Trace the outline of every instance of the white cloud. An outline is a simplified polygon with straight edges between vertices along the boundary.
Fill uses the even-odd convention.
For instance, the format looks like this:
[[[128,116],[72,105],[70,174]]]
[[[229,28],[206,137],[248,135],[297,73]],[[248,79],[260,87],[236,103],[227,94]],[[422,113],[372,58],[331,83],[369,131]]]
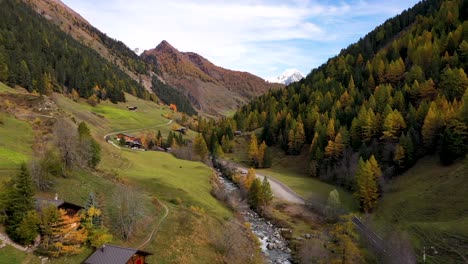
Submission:
[[[232,69],[249,71],[263,77],[281,73],[286,68],[297,68],[306,73],[350,43],[349,37],[364,35],[377,24],[363,30],[362,19],[376,17],[388,17],[407,7],[408,3],[383,3],[360,0],[346,3],[341,1],[337,3],[301,0],[281,1],[270,1],[254,0],[226,1],[208,0],[156,1],[136,0],[132,1],[116,0],[95,1],[89,0],[64,0],[64,2],[109,36],[124,41],[130,48],[151,49],[165,39],[175,47],[182,51],[192,51],[200,54],[218,65]]]

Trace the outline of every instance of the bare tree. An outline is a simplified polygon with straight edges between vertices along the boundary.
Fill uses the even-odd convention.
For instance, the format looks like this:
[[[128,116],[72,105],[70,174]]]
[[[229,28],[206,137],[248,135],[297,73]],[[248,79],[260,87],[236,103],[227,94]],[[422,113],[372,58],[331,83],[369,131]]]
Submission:
[[[193,144],[192,142],[188,142],[187,145],[180,146],[171,150],[171,151],[174,155],[176,157],[180,159],[189,160],[193,161],[197,159],[193,152]]]
[[[122,238],[122,239],[127,240],[134,234],[136,226],[138,222],[144,215],[144,209],[142,203],[142,199],[137,191],[128,186],[124,185],[118,185],[115,189],[110,210],[110,216],[112,220],[114,232]]]
[[[71,167],[76,164],[76,163],[79,158],[77,151],[77,142],[78,136],[76,128],[74,124],[66,119],[60,118],[55,122],[54,129],[56,144],[60,151],[62,156],[63,161],[66,167]]]
[[[46,191],[52,188],[54,183],[54,178],[57,177],[62,176],[64,171],[63,164],[61,160],[60,156],[57,150],[49,149],[45,152],[41,151],[35,154],[29,165],[31,175],[36,188],[42,191]]]
[[[225,222],[221,232],[219,230],[211,229],[213,233],[210,237],[211,237],[212,241],[211,242],[218,252],[224,256],[225,263],[253,263],[258,256],[258,252],[256,250],[255,242],[252,237],[248,235],[249,230],[246,229],[242,224],[235,220],[230,220],[232,221]]]

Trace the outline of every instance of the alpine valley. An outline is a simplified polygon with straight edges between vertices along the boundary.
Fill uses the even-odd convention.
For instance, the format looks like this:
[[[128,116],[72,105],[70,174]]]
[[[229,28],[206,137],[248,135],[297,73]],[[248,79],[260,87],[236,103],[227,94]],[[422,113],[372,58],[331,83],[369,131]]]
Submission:
[[[286,70],[281,76],[266,80],[246,72],[225,69],[192,52],[180,51],[162,37],[139,56],[123,42],[108,36],[60,0],[0,0],[0,263],[253,263],[468,263],[468,20],[468,0],[424,0],[379,25],[305,76],[296,69]],[[233,16],[260,11],[260,1],[246,9],[232,9]],[[374,11],[362,10],[356,18],[366,23]],[[96,4],[96,10],[104,4],[110,13],[119,0]],[[286,8],[291,2],[285,1],[281,18],[294,10],[302,17],[302,11]],[[222,30],[237,30],[245,26],[237,24]],[[372,1],[351,2],[361,7]],[[258,14],[262,19],[275,15],[271,8],[272,14]],[[284,66],[271,64],[271,70]],[[171,18],[168,24],[181,22]]]

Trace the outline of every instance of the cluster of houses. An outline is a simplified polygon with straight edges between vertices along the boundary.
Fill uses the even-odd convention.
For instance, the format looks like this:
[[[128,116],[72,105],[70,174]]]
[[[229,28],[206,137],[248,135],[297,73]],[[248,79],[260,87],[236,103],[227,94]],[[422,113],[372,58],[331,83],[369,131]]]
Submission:
[[[116,139],[120,141],[123,139],[124,141],[125,139],[125,145],[130,148],[135,149],[141,149],[143,146],[140,138],[124,134],[120,133],[116,135]]]
[[[153,254],[148,252],[136,249],[123,247],[112,245],[108,244],[104,245],[89,256],[82,264],[145,264],[146,257]],[[58,209],[62,209],[66,211],[68,216],[72,217],[77,214],[80,210],[84,209],[82,206],[78,205],[58,199],[58,195],[56,194],[54,199],[46,198],[35,198],[35,209],[39,212],[45,208],[50,206],[54,206]]]

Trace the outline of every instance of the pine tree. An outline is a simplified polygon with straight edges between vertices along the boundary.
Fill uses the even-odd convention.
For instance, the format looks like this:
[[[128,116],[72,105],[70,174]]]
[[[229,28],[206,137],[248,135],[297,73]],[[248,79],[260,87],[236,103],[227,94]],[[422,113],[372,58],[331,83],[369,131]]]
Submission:
[[[21,230],[19,230],[19,225],[25,217],[28,212],[34,209],[34,205],[33,196],[34,195],[33,184],[31,176],[25,164],[22,164],[20,168],[20,172],[15,180],[14,184],[13,189],[9,198],[7,208],[7,212],[6,231],[14,241],[21,243],[27,243],[31,241],[25,241],[21,234]]]
[[[91,208],[95,208],[92,210],[99,210],[99,205],[95,195],[94,192],[90,192],[84,206],[85,211],[87,211],[91,209]],[[93,215],[92,213],[91,223],[95,226],[101,226],[102,224],[102,218],[100,213],[94,213]]]
[[[29,210],[19,224],[16,230],[16,232],[20,242],[25,245],[28,245],[32,243],[39,233],[39,218],[36,211],[34,210]]]
[[[259,204],[264,207],[268,205],[271,202],[273,198],[273,194],[268,180],[266,176],[264,176],[261,187],[260,198],[257,200],[259,200]]]
[[[258,208],[260,205],[260,200],[262,189],[262,184],[260,180],[261,179],[255,178],[252,183],[250,189],[249,187],[248,196],[248,201],[249,205],[253,208]]]
[[[266,168],[270,168],[272,165],[272,155],[271,151],[269,147],[266,147],[265,152],[263,159],[263,167]]]

